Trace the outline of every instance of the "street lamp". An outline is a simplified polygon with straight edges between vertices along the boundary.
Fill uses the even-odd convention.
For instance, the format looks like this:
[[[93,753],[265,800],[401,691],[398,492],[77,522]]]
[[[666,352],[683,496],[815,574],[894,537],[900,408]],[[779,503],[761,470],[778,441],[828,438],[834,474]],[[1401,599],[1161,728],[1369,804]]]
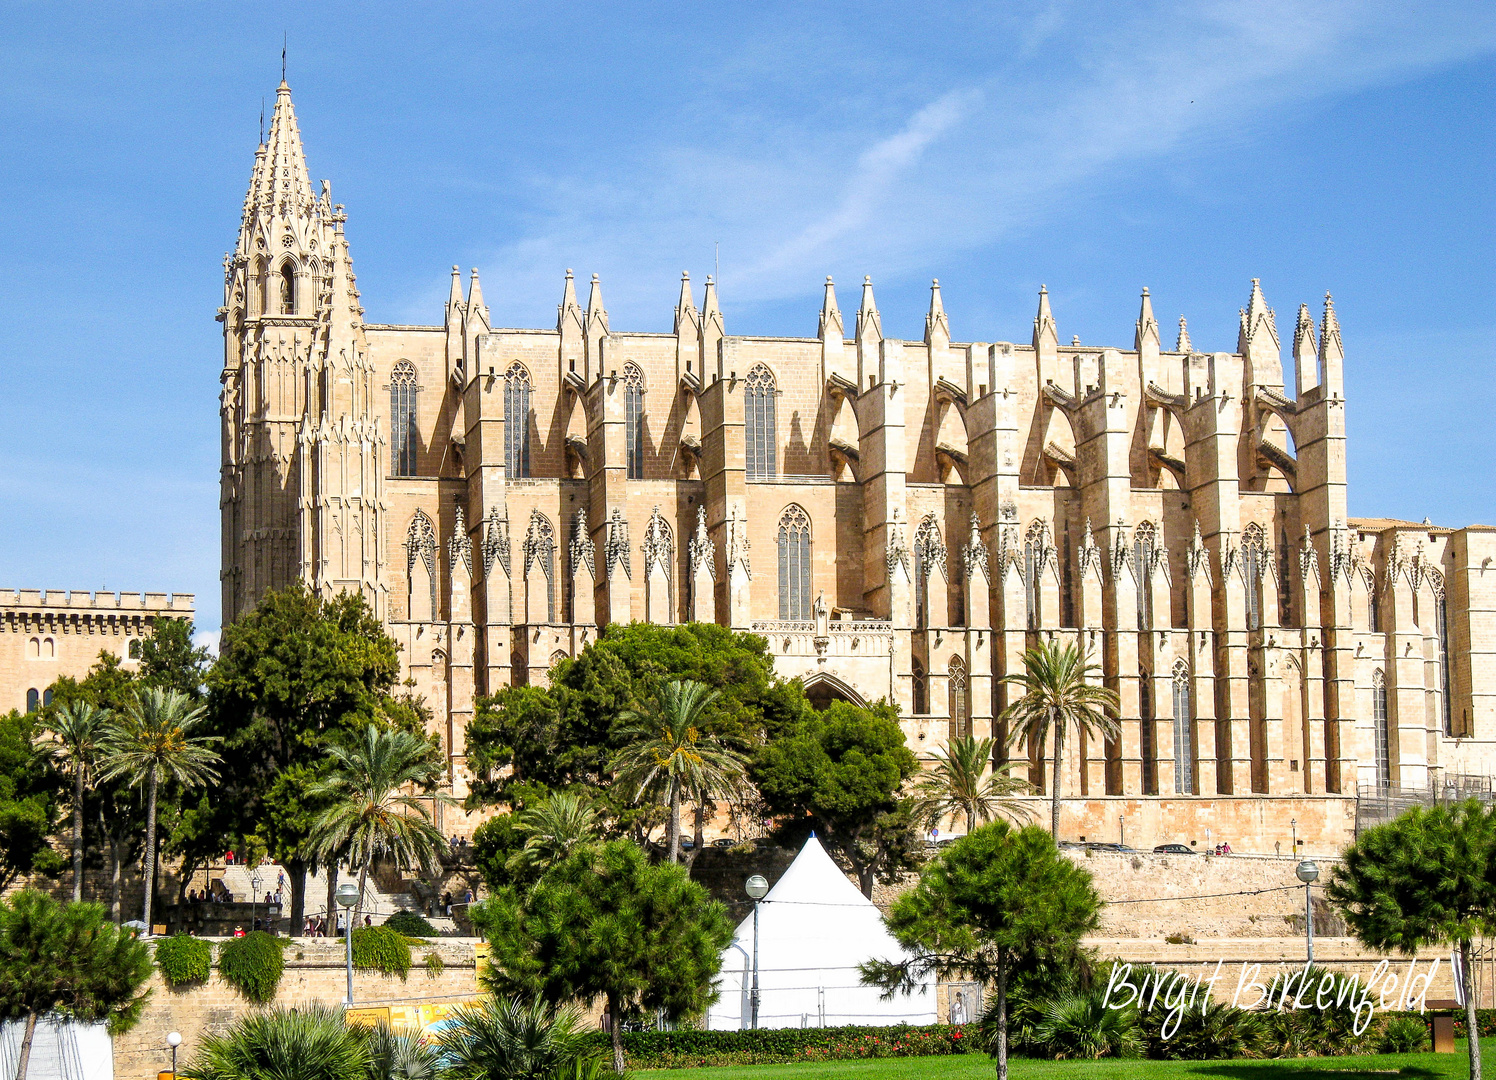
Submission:
[[[252,919],[251,924],[253,930],[257,916],[258,891],[262,882],[257,869],[252,871],[250,879],[252,908]]]
[[[1296,866],[1296,876],[1304,883],[1305,889],[1306,919],[1306,939],[1307,961],[1312,964],[1313,960],[1313,933],[1312,910],[1310,895],[1310,885],[1319,877],[1319,870],[1316,863],[1310,860],[1303,860]]]
[[[754,902],[754,937],[752,962],[753,966],[750,1000],[751,1008],[751,1026],[755,1031],[758,1027],[758,1019],[760,999],[759,976],[759,903],[769,891],[768,881],[762,875],[753,875],[745,882],[745,891]]]
[[[347,992],[345,1006],[350,1009],[354,1003],[353,989],[352,934],[353,929],[351,909],[357,903],[359,891],[357,887],[349,882],[338,886],[335,895],[336,902],[343,908],[346,928],[345,941]]]
[[[1120,813],[1118,814],[1119,834],[1119,846],[1125,847],[1124,815]]]
[[[1291,854],[1297,854],[1296,823],[1296,818],[1291,818],[1290,824],[1291,826],[1291,839],[1292,843],[1291,850]]]
[[[172,1057],[172,1074],[173,1080],[176,1080],[177,1072],[177,1051],[182,1041],[182,1037],[179,1032],[173,1031],[167,1035],[167,1042],[171,1049]]]

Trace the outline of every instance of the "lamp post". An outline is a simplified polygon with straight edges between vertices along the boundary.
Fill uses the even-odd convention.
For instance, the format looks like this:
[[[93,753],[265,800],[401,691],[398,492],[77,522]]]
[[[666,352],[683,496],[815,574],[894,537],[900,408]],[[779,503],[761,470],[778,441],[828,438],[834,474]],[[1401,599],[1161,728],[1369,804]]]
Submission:
[[[1296,822],[1296,818],[1291,818],[1290,824],[1291,826],[1291,854],[1297,855]]]
[[[745,890],[754,903],[753,913],[754,921],[754,935],[752,965],[752,981],[750,997],[752,1029],[757,1030],[760,999],[759,976],[759,903],[769,890],[768,881],[761,875],[752,875],[745,884]]]
[[[352,1008],[354,1001],[353,989],[352,934],[353,930],[351,914],[351,910],[358,899],[358,887],[350,883],[345,883],[338,886],[335,895],[336,901],[344,910],[346,932],[345,937],[346,970],[347,988],[345,1008]]]
[[[251,925],[254,930],[257,917],[258,892],[262,882],[257,869],[251,872],[250,883],[251,887],[252,915]]]
[[[1124,815],[1120,813],[1118,814],[1119,834],[1119,846],[1125,847]]]
[[[173,1031],[167,1035],[167,1041],[172,1053],[172,1074],[173,1080],[176,1080],[177,1072],[177,1051],[182,1041],[182,1037],[179,1032]]]
[[[1313,964],[1313,934],[1312,911],[1310,892],[1311,883],[1315,881],[1320,874],[1316,863],[1310,860],[1303,860],[1296,866],[1296,876],[1304,883],[1305,889],[1306,919],[1306,940],[1307,962]]]

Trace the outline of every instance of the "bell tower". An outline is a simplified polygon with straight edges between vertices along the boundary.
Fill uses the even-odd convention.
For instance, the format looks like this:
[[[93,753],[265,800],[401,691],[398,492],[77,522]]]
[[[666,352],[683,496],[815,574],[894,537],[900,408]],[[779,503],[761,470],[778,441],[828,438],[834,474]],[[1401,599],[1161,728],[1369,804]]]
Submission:
[[[368,351],[344,226],[343,206],[333,206],[328,181],[312,190],[288,84],[281,82],[267,139],[258,147],[236,247],[225,259],[225,299],[217,317],[224,323],[221,472],[223,618],[227,623],[255,604],[262,593],[300,579],[327,596],[342,590],[361,592],[381,619],[385,611],[382,454],[386,443],[374,409],[375,375]]]

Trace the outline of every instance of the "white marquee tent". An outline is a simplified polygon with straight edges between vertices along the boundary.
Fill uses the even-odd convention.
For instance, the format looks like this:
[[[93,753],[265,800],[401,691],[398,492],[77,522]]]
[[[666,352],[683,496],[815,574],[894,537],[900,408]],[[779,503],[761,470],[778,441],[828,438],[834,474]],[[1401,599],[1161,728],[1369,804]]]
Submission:
[[[936,1023],[936,997],[933,977],[907,997],[901,993],[887,1001],[880,1000],[881,990],[860,984],[858,965],[870,959],[899,960],[908,956],[885,927],[880,911],[845,876],[813,835],[759,906],[759,1028],[812,1026],[922,1024]],[[754,921],[751,912],[738,927],[734,942],[725,952],[717,985],[721,996],[708,1012],[708,1029],[733,1030],[750,1028]]]

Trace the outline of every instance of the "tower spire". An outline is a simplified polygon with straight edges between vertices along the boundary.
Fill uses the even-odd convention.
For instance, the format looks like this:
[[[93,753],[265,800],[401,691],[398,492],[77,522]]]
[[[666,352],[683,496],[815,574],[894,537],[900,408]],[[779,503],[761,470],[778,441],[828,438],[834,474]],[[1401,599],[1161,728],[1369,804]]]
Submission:
[[[1155,353],[1161,349],[1161,337],[1158,323],[1154,315],[1148,288],[1144,287],[1141,296],[1140,314],[1135,326],[1135,351],[1142,352],[1146,346],[1151,346],[1151,350]]]
[[[839,342],[843,337],[844,333],[843,319],[838,307],[832,275],[827,275],[824,287],[823,306],[819,315],[818,336],[824,339],[836,338]]]
[[[1179,319],[1179,329],[1176,344],[1175,352],[1189,354],[1193,352],[1192,342],[1187,327],[1187,321],[1185,316],[1181,315]]]
[[[950,330],[947,316],[943,306],[939,283],[938,279],[932,279],[930,307],[927,314],[925,339],[927,344],[939,339],[948,345],[950,338]]]

